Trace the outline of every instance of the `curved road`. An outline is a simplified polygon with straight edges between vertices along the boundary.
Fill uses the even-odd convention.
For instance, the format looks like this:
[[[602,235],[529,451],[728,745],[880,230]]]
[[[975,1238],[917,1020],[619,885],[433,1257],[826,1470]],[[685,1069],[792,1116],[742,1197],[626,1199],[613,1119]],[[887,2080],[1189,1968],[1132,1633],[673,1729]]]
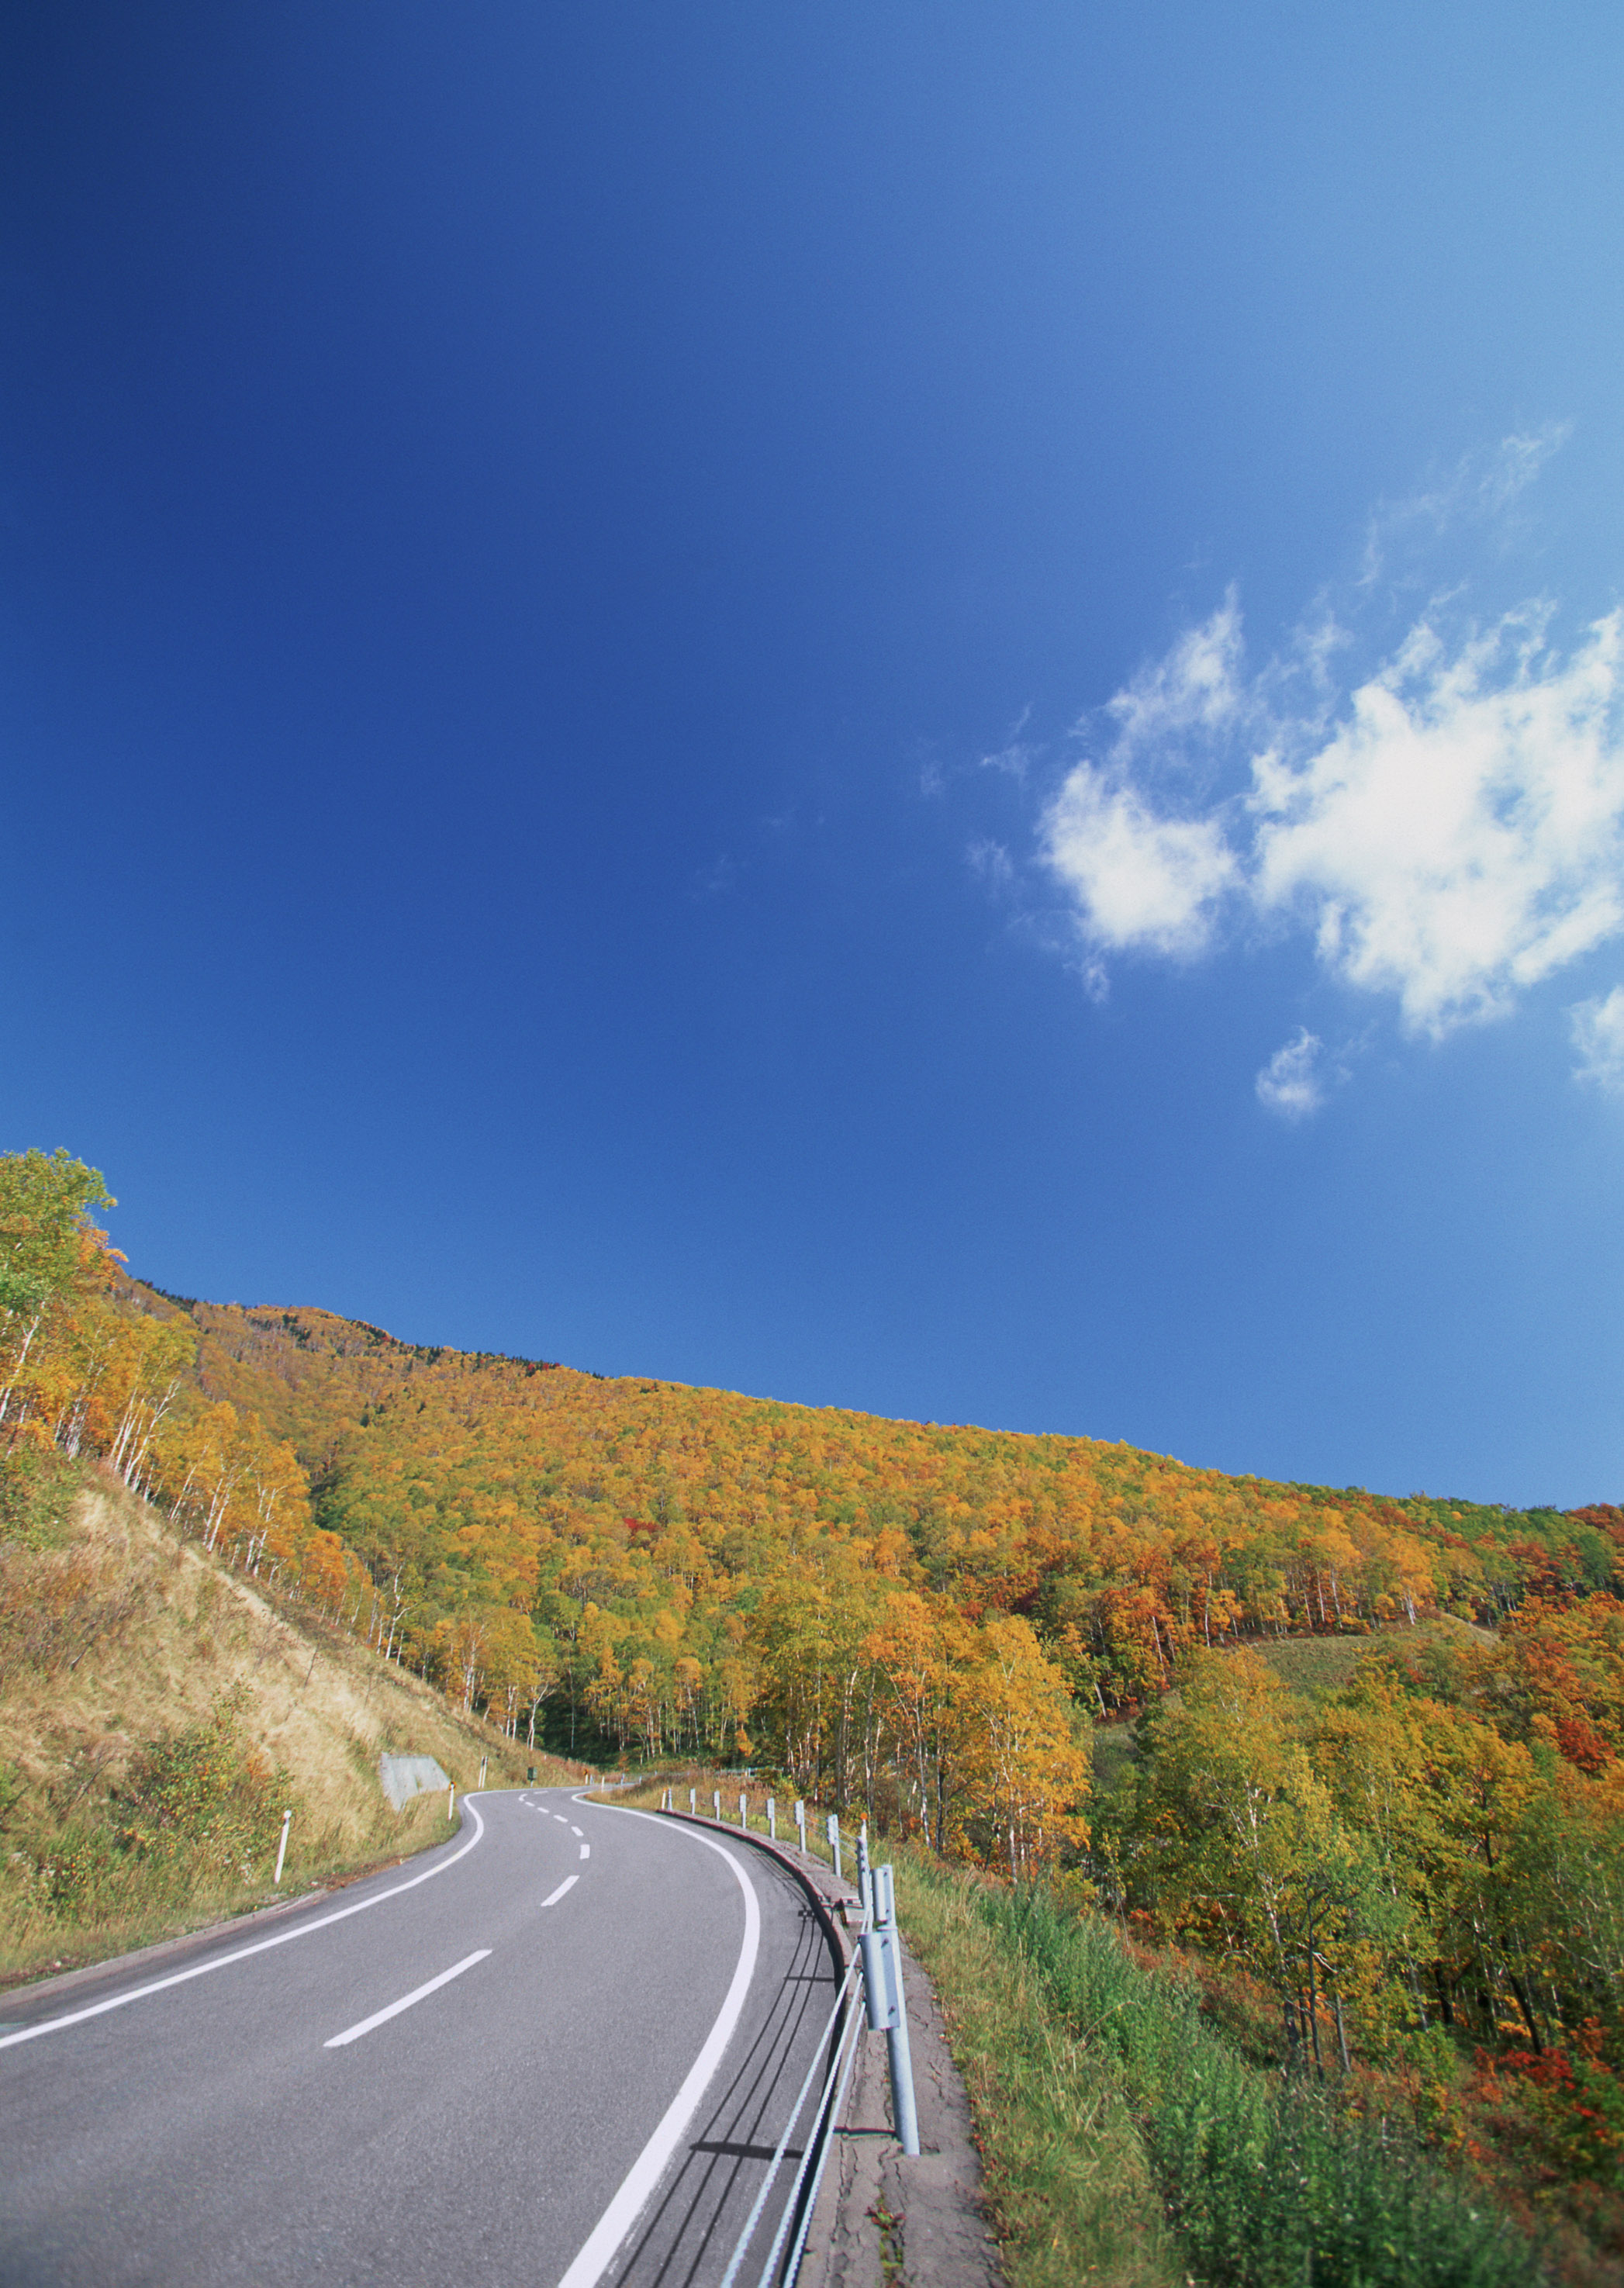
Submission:
[[[73,1985],[0,1998],[0,2283],[44,2288],[310,2284],[501,2284],[501,2288],[715,2288],[833,2006],[838,1971],[805,1892],[779,1863],[722,1831],[532,1790],[465,1798],[463,1829],[443,1847],[337,1895]],[[743,2277],[758,2274],[792,2170],[781,2170]]]

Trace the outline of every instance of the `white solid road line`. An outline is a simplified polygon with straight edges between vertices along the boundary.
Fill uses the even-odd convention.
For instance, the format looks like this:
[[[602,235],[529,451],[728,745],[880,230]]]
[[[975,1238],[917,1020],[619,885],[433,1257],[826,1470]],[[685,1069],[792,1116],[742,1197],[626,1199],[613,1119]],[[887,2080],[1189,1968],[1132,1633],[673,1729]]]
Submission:
[[[563,1898],[569,1890],[574,1887],[579,1879],[577,1875],[571,1875],[558,1887],[541,1903],[543,1907],[551,1907]]]
[[[484,1948],[472,1952],[456,1964],[397,2000],[325,2042],[323,2047],[333,2049],[353,2042],[408,2009],[489,1956],[491,1949]]]
[[[748,1995],[758,1952],[761,1915],[754,1887],[734,1854],[713,1838],[686,1825],[677,1827],[626,1806],[598,1806],[613,1815],[645,1818],[716,1851],[727,1863],[744,1894],[745,1936],[733,1980],[713,2027],[675,2098],[589,2237],[558,2284],[559,2288],[596,2288],[658,2182],[697,2109],[737,2025]]]
[[[484,1833],[484,1823],[471,1796],[463,1800],[476,1823],[476,1833],[453,1854],[432,1867],[373,1896],[164,1977],[143,1984],[87,2006],[0,2037],[0,2050],[43,2037],[304,1937],[384,1903],[448,1871],[477,1845]]]

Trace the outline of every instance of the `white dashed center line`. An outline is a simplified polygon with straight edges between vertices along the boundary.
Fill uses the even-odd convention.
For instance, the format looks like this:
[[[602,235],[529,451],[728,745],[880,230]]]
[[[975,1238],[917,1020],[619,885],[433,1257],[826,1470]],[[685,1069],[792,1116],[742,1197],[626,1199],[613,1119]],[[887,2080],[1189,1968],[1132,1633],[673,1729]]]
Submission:
[[[481,1949],[471,1954],[456,1964],[381,2010],[326,2041],[324,2047],[334,2048],[350,2044],[400,2014],[488,1957],[491,1949]]]
[[[582,1861],[589,1860],[590,1854],[590,1847],[589,1844],[583,1842],[581,1846],[579,1855]]]

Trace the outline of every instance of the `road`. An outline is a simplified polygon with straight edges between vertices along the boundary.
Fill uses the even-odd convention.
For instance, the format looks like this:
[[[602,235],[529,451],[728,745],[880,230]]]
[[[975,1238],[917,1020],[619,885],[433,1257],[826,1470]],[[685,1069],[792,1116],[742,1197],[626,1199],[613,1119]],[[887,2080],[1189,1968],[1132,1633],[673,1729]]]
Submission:
[[[837,1973],[831,1944],[793,1875],[734,1834],[529,1789],[464,1799],[462,1831],[433,1853],[306,1905],[57,1990],[0,1996],[0,2280],[9,2288],[346,2284],[501,2284],[501,2288],[715,2288],[833,2006]],[[763,2220],[770,2238],[786,2169]]]

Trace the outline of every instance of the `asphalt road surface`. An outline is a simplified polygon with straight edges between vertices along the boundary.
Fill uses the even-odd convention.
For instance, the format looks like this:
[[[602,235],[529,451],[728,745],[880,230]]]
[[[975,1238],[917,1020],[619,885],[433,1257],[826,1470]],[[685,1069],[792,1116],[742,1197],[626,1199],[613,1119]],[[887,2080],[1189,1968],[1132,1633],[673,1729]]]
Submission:
[[[804,1891],[779,1863],[727,1833],[529,1789],[464,1799],[463,1829],[443,1847],[311,1904],[57,1990],[0,1995],[0,2284],[41,2288],[324,2284],[501,2284],[501,2288],[715,2288],[833,2007],[838,1970]],[[780,2170],[742,2279],[757,2278],[792,2172]]]

